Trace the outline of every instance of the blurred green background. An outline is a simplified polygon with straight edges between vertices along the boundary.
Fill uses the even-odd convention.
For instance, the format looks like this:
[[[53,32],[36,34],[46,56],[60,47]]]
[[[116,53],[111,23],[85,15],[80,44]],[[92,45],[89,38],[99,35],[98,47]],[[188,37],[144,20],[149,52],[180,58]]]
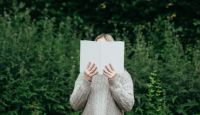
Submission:
[[[0,114],[5,115],[78,115],[80,112],[73,111],[69,104],[69,97],[72,92],[76,78],[79,72],[79,50],[80,40],[93,40],[98,34],[105,33],[109,33],[117,40],[121,40],[125,41],[126,50],[125,51],[125,66],[132,76],[134,82],[135,104],[131,112],[124,113],[127,115],[200,115],[200,18],[200,0],[109,0],[105,1],[99,0],[24,0],[0,0]]]

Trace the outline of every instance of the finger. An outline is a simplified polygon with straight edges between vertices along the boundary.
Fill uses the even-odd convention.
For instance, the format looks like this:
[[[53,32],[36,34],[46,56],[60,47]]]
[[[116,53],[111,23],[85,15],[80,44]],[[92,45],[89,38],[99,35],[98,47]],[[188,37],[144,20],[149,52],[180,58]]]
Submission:
[[[112,74],[113,70],[111,66],[111,64],[110,64],[107,66],[110,72],[111,72]]]
[[[83,73],[87,76],[89,76],[89,74],[87,70]]]
[[[110,78],[110,75],[104,72],[103,73],[106,77]]]
[[[88,72],[92,73],[94,72],[98,69],[96,68],[98,67],[94,66],[91,71]]]
[[[111,69],[114,71],[114,69],[112,65],[110,64],[109,64]]]
[[[97,72],[99,71],[96,71],[92,73],[91,76],[93,76],[99,73]]]
[[[107,66],[105,66],[107,71],[110,71],[108,72],[112,73],[112,70]]]
[[[92,64],[91,65],[88,70],[91,71],[95,64],[94,63]]]
[[[91,71],[96,68],[96,67],[95,63],[93,63],[89,71]]]
[[[91,62],[89,62],[87,66],[87,68],[88,70],[91,64]]]
[[[88,72],[84,71],[84,74],[87,75],[87,73]]]
[[[112,74],[107,71],[107,70],[103,70],[103,72],[109,75],[110,75]]]
[[[113,74],[107,70],[107,69],[102,70],[108,74]]]
[[[113,71],[110,66],[109,64],[108,66],[107,66],[110,72],[112,73]]]

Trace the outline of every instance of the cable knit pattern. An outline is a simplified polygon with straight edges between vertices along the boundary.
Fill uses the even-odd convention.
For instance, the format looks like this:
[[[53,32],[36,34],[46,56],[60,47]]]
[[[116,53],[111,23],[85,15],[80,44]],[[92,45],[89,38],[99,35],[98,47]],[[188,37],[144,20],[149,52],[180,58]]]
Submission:
[[[129,73],[125,70],[126,71],[122,74],[117,74],[117,76],[113,79],[109,80],[103,75],[95,75],[92,80],[92,82],[90,82],[85,79],[84,78],[84,74],[82,73],[79,74],[77,80],[76,80],[74,89],[70,97],[70,103],[73,109],[76,110],[82,110],[82,115],[124,115],[124,112],[129,111],[131,110],[134,104],[134,100],[133,85],[132,79]]]

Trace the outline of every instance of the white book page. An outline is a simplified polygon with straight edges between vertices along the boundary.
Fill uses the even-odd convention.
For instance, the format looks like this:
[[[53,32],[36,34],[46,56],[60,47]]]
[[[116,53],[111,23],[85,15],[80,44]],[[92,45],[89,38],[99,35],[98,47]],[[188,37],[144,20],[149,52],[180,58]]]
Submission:
[[[108,65],[110,63],[114,69],[117,73],[123,73],[124,71],[124,42],[119,41],[115,41],[113,42],[102,42],[101,45],[101,72],[100,72],[102,75],[103,70],[105,67],[105,65]]]
[[[95,63],[98,69],[99,74],[103,74],[103,69],[106,67],[104,66],[109,64],[109,63],[113,66],[114,70],[118,73],[123,73],[124,71],[124,42],[120,41],[108,42],[99,42],[93,41],[81,40],[80,53],[80,72],[84,72],[89,62],[91,62]]]
[[[85,68],[86,69],[89,62],[95,63],[98,68],[100,65],[100,48],[99,44],[95,43],[97,42],[91,41],[81,40],[80,49],[80,72],[84,72]]]

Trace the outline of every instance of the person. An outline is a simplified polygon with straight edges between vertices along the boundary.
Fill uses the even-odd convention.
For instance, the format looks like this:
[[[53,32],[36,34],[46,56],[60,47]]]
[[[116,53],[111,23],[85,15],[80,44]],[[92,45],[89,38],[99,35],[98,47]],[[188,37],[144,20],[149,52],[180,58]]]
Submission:
[[[135,101],[134,100],[133,82],[131,76],[127,71],[128,70],[124,69],[124,73],[120,73],[120,74],[115,71],[111,64],[106,65],[103,71],[103,74],[98,74],[97,68],[95,64],[96,63],[92,63],[90,61],[85,71],[79,74],[77,79],[75,82],[74,90],[70,96],[70,104],[74,110],[80,110],[82,111],[81,115],[124,115],[124,112],[129,111],[131,111]],[[96,37],[95,41],[100,42],[105,42],[114,41],[113,37],[109,34],[100,34],[100,35]]]

